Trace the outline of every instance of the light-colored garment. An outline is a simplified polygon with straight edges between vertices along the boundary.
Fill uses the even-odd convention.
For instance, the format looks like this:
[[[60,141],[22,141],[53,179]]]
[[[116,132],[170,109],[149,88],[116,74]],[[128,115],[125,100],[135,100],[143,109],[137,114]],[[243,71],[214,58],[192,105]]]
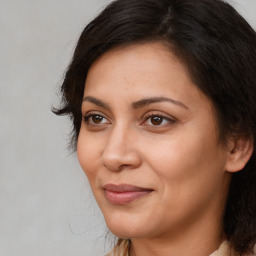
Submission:
[[[225,241],[220,245],[219,249],[212,253],[210,256],[239,256],[240,254],[236,252],[231,248],[229,243],[226,241]]]
[[[130,244],[129,240],[122,240],[122,241],[118,243],[112,251],[108,254],[105,256],[129,256],[129,248]],[[220,245],[219,249],[214,252],[210,255],[208,256],[240,256],[240,254],[235,252],[230,246],[230,244],[226,241],[225,241]]]
[[[129,256],[129,252],[130,242],[129,240],[121,240],[121,243],[120,241],[119,239],[118,243],[110,253],[105,256]]]

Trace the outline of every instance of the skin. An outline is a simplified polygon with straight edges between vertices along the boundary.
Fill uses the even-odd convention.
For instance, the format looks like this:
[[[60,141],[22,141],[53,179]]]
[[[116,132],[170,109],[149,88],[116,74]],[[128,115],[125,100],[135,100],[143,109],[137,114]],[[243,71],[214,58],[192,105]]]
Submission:
[[[95,197],[104,215],[107,225],[112,232],[119,237],[132,239],[131,255],[137,256],[148,255],[207,256],[217,249],[224,238],[221,221],[224,210],[231,175],[229,171],[231,165],[230,150],[219,141],[216,117],[212,103],[192,82],[184,65],[161,42],[155,42],[128,46],[115,49],[104,54],[90,68],[85,85],[84,98],[82,110],[83,119],[78,139],[77,152],[81,166],[88,178]],[[121,205],[115,205],[107,200],[103,186],[108,183],[115,184],[129,184],[154,190],[152,192],[129,203]],[[142,99],[166,97],[171,100],[151,103],[147,102],[134,104]]]

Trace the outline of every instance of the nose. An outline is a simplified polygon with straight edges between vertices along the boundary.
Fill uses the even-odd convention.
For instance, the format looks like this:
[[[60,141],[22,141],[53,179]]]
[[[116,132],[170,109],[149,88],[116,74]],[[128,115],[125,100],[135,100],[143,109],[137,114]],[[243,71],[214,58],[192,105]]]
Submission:
[[[128,128],[130,127],[125,128],[121,126],[113,128],[109,136],[104,150],[102,156],[102,162],[104,166],[108,169],[112,171],[120,171],[123,169],[134,169],[138,168],[141,164],[141,160],[140,155],[137,149],[136,139],[135,132]]]

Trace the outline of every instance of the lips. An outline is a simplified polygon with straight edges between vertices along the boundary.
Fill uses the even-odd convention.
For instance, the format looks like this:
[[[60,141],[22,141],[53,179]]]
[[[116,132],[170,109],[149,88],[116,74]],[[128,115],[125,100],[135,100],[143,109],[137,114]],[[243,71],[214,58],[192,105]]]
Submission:
[[[116,185],[112,184],[106,184],[103,188],[105,191],[105,195],[107,200],[112,204],[119,205],[128,204],[134,201],[135,200],[147,195],[153,191],[153,189],[143,188],[131,185],[125,184]]]

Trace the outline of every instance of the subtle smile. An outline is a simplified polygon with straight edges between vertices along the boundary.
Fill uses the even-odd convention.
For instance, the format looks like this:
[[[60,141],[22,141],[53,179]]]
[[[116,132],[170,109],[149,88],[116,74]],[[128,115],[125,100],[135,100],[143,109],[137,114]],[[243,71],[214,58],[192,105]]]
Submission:
[[[112,184],[106,184],[103,188],[105,191],[105,195],[107,200],[112,204],[119,205],[131,203],[133,201],[150,193],[154,190],[153,189],[143,188],[131,185],[125,184],[116,185]]]

